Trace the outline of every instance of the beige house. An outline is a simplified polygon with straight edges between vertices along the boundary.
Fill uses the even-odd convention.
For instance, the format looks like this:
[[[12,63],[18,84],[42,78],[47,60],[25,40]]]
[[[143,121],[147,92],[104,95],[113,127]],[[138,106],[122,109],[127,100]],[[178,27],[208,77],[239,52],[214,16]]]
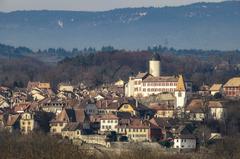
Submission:
[[[229,79],[229,81],[223,86],[224,90],[224,94],[229,97],[239,97],[240,95],[240,77],[236,77]]]
[[[139,119],[132,119],[128,122],[130,123],[120,124],[117,127],[117,132],[122,135],[125,136],[127,136],[129,141],[139,142],[150,141],[150,127],[148,123],[146,123]]]
[[[100,117],[100,131],[103,132],[117,131],[118,119],[119,118],[115,115],[111,114],[107,114]]]
[[[73,139],[77,139],[81,138],[82,125],[78,122],[71,122],[67,124],[66,125],[62,130],[62,133],[61,134],[63,138]]]
[[[203,103],[201,99],[195,99],[191,101],[189,105],[188,105],[186,109],[186,113],[189,115],[189,119],[192,121],[203,121],[206,115],[207,113],[208,115],[208,107],[203,105]]]
[[[34,117],[31,113],[27,112],[26,112],[22,114],[21,113],[20,126],[20,130],[22,134],[28,134],[32,132],[34,128]]]

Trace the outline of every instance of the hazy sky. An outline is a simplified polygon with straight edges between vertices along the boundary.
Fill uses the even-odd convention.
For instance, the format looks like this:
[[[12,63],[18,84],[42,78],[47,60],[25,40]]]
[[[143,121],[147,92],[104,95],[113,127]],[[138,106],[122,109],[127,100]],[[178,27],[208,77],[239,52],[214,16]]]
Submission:
[[[188,4],[201,1],[210,2],[219,2],[223,0],[0,0],[0,11],[4,11],[25,10],[38,10],[42,9],[57,10],[89,10],[93,11],[108,10],[115,8],[133,7],[152,6],[158,7],[167,6],[174,6],[179,5]]]

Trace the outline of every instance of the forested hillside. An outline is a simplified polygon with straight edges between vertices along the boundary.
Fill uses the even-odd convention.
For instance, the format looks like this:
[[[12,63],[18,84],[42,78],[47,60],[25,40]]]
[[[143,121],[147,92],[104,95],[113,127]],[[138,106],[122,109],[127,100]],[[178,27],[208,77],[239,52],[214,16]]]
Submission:
[[[74,47],[81,48],[92,46],[99,49],[104,45],[111,45],[117,48],[132,49],[144,49],[148,46],[152,46],[160,44],[171,47],[180,48],[218,49],[222,50],[239,49],[240,34],[239,30],[240,26],[240,1],[227,1],[216,3],[198,3],[184,6],[156,8],[126,8],[100,12],[68,11],[49,11],[45,10],[35,11],[18,11],[6,13],[0,12],[0,42],[16,46],[22,45],[37,49],[62,47],[70,49]]]

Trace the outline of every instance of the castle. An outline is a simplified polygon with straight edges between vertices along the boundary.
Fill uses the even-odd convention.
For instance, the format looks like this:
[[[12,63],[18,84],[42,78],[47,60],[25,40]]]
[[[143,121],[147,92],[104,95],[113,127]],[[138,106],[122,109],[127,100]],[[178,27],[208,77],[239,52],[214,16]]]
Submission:
[[[156,95],[162,93],[173,93],[176,98],[176,103],[177,107],[184,107],[185,104],[187,99],[187,93],[192,91],[192,83],[190,82],[185,81],[182,75],[176,76],[161,76],[161,64],[160,59],[155,56],[153,56],[153,57],[149,62],[149,72],[143,73],[139,73],[134,77],[129,77],[129,81],[128,82],[125,86],[125,96],[130,97],[147,97],[151,95]]]

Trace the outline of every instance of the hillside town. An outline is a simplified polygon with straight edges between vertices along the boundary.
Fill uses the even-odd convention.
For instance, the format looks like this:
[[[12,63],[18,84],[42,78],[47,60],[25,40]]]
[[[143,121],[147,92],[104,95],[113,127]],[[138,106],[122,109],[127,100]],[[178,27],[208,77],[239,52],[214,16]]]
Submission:
[[[180,151],[196,151],[207,142],[221,140],[228,130],[225,124],[227,119],[230,105],[239,102],[240,92],[240,77],[234,77],[225,83],[215,83],[211,85],[203,84],[197,93],[192,90],[193,83],[180,74],[166,76],[161,74],[161,60],[157,57],[153,57],[149,62],[149,71],[145,72],[140,72],[134,76],[130,76],[128,81],[119,80],[114,83],[109,83],[93,89],[88,88],[83,82],[76,85],[67,82],[58,84],[57,91],[53,89],[49,81],[29,81],[26,88],[16,88],[12,89],[2,86],[0,88],[0,129],[8,131],[12,133],[19,133],[23,135],[39,132],[43,132],[59,138],[59,140],[66,139],[75,144],[81,145],[88,144],[98,145],[110,148],[117,143],[143,143],[157,143],[162,147]]]

